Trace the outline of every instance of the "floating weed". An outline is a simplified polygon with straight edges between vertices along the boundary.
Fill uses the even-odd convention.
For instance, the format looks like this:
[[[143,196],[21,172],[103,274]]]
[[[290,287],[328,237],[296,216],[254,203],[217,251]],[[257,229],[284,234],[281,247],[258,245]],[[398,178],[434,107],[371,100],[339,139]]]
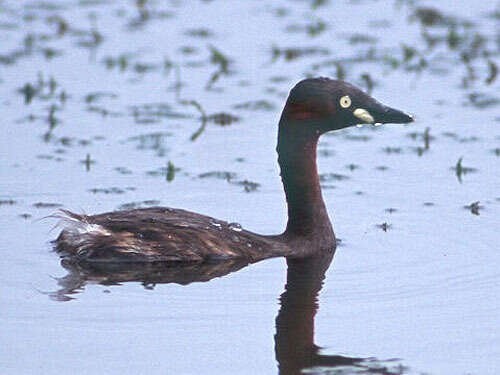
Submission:
[[[483,208],[485,207],[480,205],[480,201],[476,201],[468,205],[463,206],[463,208],[468,210],[474,215],[479,216],[480,214],[480,210],[485,209]]]
[[[352,171],[362,168],[359,165],[355,164],[349,164],[345,166],[345,167],[351,171]]]
[[[486,85],[490,85],[496,80],[498,73],[498,66],[492,60],[488,60],[488,75],[486,79],[485,78],[485,83]]]
[[[375,83],[371,77],[369,73],[362,73],[360,77],[363,86],[365,87],[368,94],[371,94],[373,89],[375,85]]]
[[[252,192],[257,191],[257,190],[260,186],[260,184],[258,183],[247,180],[241,180],[243,181],[240,181],[232,182],[237,185],[243,186],[245,192],[249,193]]]
[[[434,137],[430,135],[430,128],[428,127],[423,131],[425,132],[414,132],[407,134],[413,139],[417,139],[419,138],[423,140],[424,144],[425,145],[411,148],[414,152],[416,152],[418,156],[422,156],[424,153],[428,151],[430,147],[430,143],[434,138]]]
[[[180,168],[175,167],[175,165],[170,161],[168,161],[166,171],[166,180],[167,182],[171,182],[174,180],[176,172],[181,170],[180,169]]]
[[[320,174],[319,177],[320,182],[340,181],[346,180],[350,178],[350,177],[345,175],[334,173],[323,173],[325,174]]]
[[[490,151],[498,157],[500,157],[500,148],[494,148],[496,149],[493,149]]]
[[[467,175],[465,174],[477,172],[477,169],[469,167],[465,167],[462,165],[463,157],[460,157],[455,166],[456,167],[452,167],[452,170],[454,170],[456,174],[457,178],[460,183],[462,183],[462,175]]]
[[[29,83],[26,83],[23,87],[18,90],[24,97],[24,101],[26,105],[29,105],[35,96],[38,92],[39,89],[34,87],[34,86]]]
[[[200,118],[201,124],[199,128],[191,135],[190,139],[191,141],[195,141],[204,131],[206,127],[207,120],[207,116],[203,108],[200,103],[195,100],[183,100],[179,99],[179,102],[183,105],[189,105],[193,106],[197,109],[200,114]]]
[[[423,26],[431,27],[438,26],[445,24],[446,20],[442,13],[438,9],[434,8],[426,7],[418,7],[410,17],[410,21],[416,20]]]
[[[112,187],[108,188],[94,188],[87,190],[90,192],[94,194],[106,194],[106,195],[110,194],[114,194],[119,195],[124,194],[129,191],[132,191],[137,190],[133,187],[127,187],[123,188],[115,187]]]
[[[20,214],[19,217],[23,219],[27,220],[32,217],[32,215],[28,213],[22,213],[24,214]]]
[[[56,31],[55,30],[55,35],[59,38],[63,37],[69,29],[69,26],[67,22],[61,16],[57,15],[58,16],[51,16],[47,17],[46,22],[51,25],[55,25]]]
[[[374,168],[376,169],[374,170],[382,171],[386,171],[390,168],[386,166],[378,166]]]
[[[228,113],[223,112],[219,113],[213,114],[207,117],[207,121],[212,122],[220,126],[227,126],[235,122],[239,121],[239,117],[230,114]]]
[[[424,201],[423,206],[427,207],[431,207],[435,206],[435,203],[431,202],[425,202]]]
[[[81,160],[80,163],[84,164],[86,168],[86,171],[89,172],[92,165],[96,163],[96,161],[92,159],[90,154],[88,153],[87,152],[85,159]]]
[[[212,178],[226,180],[224,181],[230,182],[236,178],[237,174],[232,172],[222,171],[212,171],[210,172],[206,172],[198,175],[198,178],[202,178],[203,179],[208,178]]]
[[[324,56],[330,53],[328,49],[321,47],[314,46],[310,47],[296,47],[280,48],[274,45],[271,51],[271,62],[273,63],[277,61],[281,56],[286,61],[292,61],[302,57],[320,56]]]
[[[392,228],[392,224],[388,224],[387,222],[384,222],[380,224],[376,224],[376,227],[383,230],[385,232],[386,232],[390,229]]]
[[[232,73],[229,69],[230,64],[231,60],[224,54],[214,46],[210,45],[209,47],[210,57],[210,63],[217,66],[217,69],[211,76],[205,87],[208,91],[209,90],[213,89],[213,85],[217,82],[220,77],[225,75],[229,75]]]
[[[390,214],[394,213],[398,211],[398,209],[394,208],[388,208],[383,211],[386,212]]]

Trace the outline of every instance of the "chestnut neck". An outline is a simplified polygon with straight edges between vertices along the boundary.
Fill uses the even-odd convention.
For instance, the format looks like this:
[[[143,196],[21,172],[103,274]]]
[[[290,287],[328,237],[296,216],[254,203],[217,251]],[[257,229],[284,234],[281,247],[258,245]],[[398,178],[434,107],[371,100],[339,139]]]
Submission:
[[[314,123],[310,125],[301,121],[288,120],[287,116],[282,116],[279,124],[277,152],[279,165],[281,170],[281,176],[286,196],[288,207],[288,222],[284,237],[306,237],[320,241],[328,246],[336,241],[322,196],[317,168],[316,155],[320,133],[315,131]]]

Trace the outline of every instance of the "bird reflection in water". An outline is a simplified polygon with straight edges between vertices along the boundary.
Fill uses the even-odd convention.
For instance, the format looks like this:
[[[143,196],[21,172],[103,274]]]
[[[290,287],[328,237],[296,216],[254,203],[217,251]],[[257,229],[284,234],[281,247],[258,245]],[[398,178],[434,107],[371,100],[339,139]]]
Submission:
[[[334,253],[328,252],[301,259],[287,259],[287,280],[284,291],[280,299],[281,306],[276,321],[275,352],[280,375],[297,375],[301,374],[330,375],[378,374],[385,375],[399,375],[408,373],[408,369],[397,360],[387,360],[381,361],[375,358],[353,357],[320,353],[320,347],[314,344],[314,319],[319,306],[318,295],[322,287],[326,272],[331,264]],[[113,263],[79,263],[63,260],[62,265],[69,272],[66,276],[57,279],[60,289],[48,294],[53,300],[66,301],[73,299],[73,295],[83,292],[86,284],[119,285],[125,282],[141,282],[146,289],[153,289],[156,284],[174,283],[184,285],[196,282],[206,282],[239,270],[247,266],[249,262],[236,260],[214,263],[196,263],[179,266],[166,263],[133,264]]]

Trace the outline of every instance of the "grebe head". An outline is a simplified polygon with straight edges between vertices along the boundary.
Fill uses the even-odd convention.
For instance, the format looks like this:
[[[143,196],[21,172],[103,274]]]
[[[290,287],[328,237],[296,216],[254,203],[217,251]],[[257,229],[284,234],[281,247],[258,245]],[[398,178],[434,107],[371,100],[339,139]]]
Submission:
[[[358,88],[345,82],[326,78],[315,78],[302,80],[291,91],[281,118],[286,124],[300,124],[317,134],[321,134],[332,130],[336,130],[359,124],[372,124],[377,125],[387,123],[408,123],[414,121],[413,117],[401,111],[385,106]]]

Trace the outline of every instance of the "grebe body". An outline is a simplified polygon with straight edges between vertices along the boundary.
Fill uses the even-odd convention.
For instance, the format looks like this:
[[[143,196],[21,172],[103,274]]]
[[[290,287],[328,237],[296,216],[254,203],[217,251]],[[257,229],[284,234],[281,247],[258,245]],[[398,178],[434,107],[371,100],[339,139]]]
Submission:
[[[57,251],[62,255],[77,260],[92,262],[203,262],[234,258],[240,258],[250,262],[278,256],[303,257],[323,251],[334,252],[336,245],[335,235],[322,197],[316,162],[316,151],[319,138],[324,133],[359,124],[407,123],[413,121],[412,117],[400,111],[383,105],[359,89],[345,82],[324,78],[302,80],[290,92],[279,123],[277,152],[288,208],[288,220],[285,232],[279,235],[266,236],[246,231],[239,226],[185,210],[160,207],[111,212],[97,215],[82,215],[63,210],[58,215],[66,225],[55,242]]]

